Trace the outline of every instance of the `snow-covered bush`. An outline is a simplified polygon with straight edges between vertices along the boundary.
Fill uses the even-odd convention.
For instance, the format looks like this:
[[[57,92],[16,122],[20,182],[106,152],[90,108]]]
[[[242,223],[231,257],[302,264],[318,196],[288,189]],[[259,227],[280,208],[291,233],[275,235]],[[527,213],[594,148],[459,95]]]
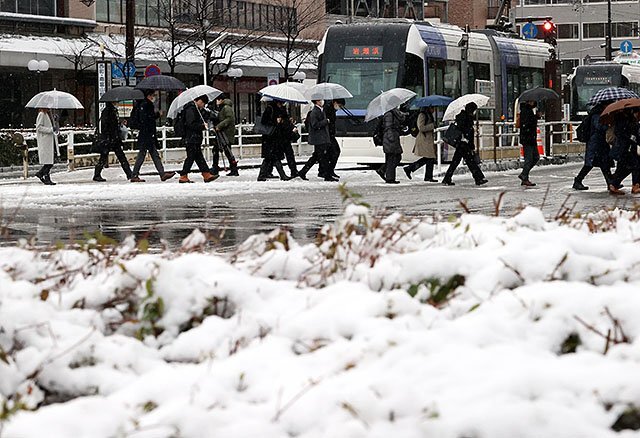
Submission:
[[[300,246],[285,229],[251,237],[231,255],[204,252],[207,237],[195,230],[179,250],[148,254],[146,244],[129,238],[118,245],[98,234],[73,247],[38,249],[29,246],[0,248],[0,437],[204,437],[390,437],[601,437],[634,436],[628,429],[640,429],[639,348],[640,223],[635,211],[612,210],[583,217],[567,216],[547,221],[539,210],[527,207],[513,217],[490,217],[468,214],[451,221],[409,219],[398,214],[376,214],[357,196],[344,189],[345,215],[322,229],[315,243]]]

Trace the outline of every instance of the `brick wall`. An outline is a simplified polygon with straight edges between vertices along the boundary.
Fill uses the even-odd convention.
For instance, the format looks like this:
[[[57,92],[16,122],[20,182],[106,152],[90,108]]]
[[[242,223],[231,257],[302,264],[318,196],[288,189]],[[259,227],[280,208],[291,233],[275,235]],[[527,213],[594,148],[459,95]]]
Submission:
[[[65,0],[66,6],[65,4],[66,13],[67,17],[71,18],[84,19],[95,20],[95,3],[88,7],[82,3],[78,0]]]
[[[468,23],[471,29],[480,29],[485,28],[487,18],[488,4],[488,0],[449,0],[449,23],[462,27],[463,27]]]

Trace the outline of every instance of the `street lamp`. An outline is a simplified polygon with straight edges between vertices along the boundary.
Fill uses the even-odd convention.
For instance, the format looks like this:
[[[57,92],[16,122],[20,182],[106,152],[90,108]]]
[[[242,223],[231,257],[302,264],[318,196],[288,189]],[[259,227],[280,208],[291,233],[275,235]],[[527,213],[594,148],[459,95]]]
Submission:
[[[40,73],[45,72],[49,70],[49,63],[45,60],[41,60],[33,59],[28,62],[27,66],[28,70],[37,73],[38,81],[38,94],[41,89],[41,78]]]
[[[228,77],[232,78],[233,84],[233,101],[236,118],[238,120],[237,87],[237,80],[243,76],[243,70],[240,68],[230,68],[227,72]]]
[[[306,79],[306,75],[304,72],[300,71],[297,71],[292,77],[293,80],[301,83]]]

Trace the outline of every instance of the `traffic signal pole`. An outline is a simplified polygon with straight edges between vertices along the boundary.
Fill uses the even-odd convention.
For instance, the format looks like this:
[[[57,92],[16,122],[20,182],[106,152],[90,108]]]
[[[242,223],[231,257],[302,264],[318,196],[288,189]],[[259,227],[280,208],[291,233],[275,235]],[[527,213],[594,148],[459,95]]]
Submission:
[[[605,57],[606,61],[612,61],[612,23],[611,0],[607,0],[607,21],[606,25],[605,46]]]

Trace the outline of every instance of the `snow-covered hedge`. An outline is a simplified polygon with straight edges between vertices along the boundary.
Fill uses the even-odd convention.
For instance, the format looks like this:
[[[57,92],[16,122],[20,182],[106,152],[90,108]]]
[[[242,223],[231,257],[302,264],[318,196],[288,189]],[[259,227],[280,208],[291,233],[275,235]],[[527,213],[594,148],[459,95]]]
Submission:
[[[417,221],[394,214],[378,218],[364,204],[352,198],[342,218],[323,229],[315,243],[301,246],[284,230],[252,237],[229,256],[203,252],[205,237],[196,230],[179,251],[148,255],[131,237],[118,246],[98,236],[79,246],[45,251],[25,246],[0,249],[0,437],[8,437],[420,437],[473,438],[637,436],[630,430],[640,428],[640,353],[638,337],[640,333],[640,226],[636,212],[612,211],[581,218],[547,221],[539,210],[528,207],[512,218],[466,215],[451,221]]]

